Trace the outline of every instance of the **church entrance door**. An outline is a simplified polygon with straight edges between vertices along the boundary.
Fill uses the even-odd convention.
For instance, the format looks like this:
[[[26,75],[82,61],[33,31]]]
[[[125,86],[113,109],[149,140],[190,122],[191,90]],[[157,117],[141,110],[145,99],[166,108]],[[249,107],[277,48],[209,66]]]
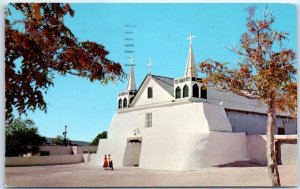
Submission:
[[[123,166],[134,166],[138,167],[139,165],[140,157],[142,142],[142,138],[140,137],[136,137],[132,138],[128,138],[127,142],[123,159]]]

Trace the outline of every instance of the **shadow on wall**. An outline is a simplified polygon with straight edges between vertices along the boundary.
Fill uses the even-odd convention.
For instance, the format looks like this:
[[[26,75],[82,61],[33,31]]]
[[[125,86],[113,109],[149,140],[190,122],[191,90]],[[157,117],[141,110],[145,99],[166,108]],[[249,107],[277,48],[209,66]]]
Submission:
[[[207,134],[194,135],[192,136],[194,142],[192,146],[193,150],[190,156],[186,162],[187,167],[184,168],[187,170],[197,170],[203,167],[210,167],[229,163],[231,162],[248,160],[246,157],[246,140],[245,133],[216,132],[211,132]]]
[[[226,114],[225,109],[221,106],[204,103],[203,104],[203,108],[204,114],[207,120],[208,124],[209,130],[212,131],[232,132],[232,127]],[[221,123],[223,124],[220,124]]]
[[[258,163],[266,165],[267,164],[266,149],[266,140],[265,136],[259,135],[247,135],[247,157],[252,160]]]

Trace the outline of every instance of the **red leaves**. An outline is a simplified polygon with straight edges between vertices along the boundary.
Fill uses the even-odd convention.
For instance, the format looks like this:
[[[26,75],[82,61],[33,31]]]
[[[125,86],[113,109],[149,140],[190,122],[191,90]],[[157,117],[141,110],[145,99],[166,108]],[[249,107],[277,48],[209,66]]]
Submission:
[[[33,3],[32,7],[33,9],[33,17],[37,19],[37,20],[41,20],[42,19],[41,14],[41,10],[40,12],[41,6],[41,4],[39,3]]]
[[[120,79],[123,75],[123,71],[121,65],[107,59],[106,56],[108,54],[103,45],[88,41],[79,43],[70,30],[62,22],[64,15],[69,13],[72,17],[74,13],[69,4],[56,3],[26,4],[19,3],[10,5],[23,14],[24,18],[21,23],[23,24],[22,30],[12,29],[13,23],[8,19],[5,20],[5,67],[6,73],[5,78],[6,86],[6,118],[12,117],[13,110],[15,107],[20,115],[29,110],[34,110],[37,108],[46,111],[46,103],[43,97],[43,92],[47,92],[48,88],[52,85],[53,74],[57,72],[61,74],[71,74],[90,79],[92,81],[97,80],[103,83],[113,80]],[[15,61],[22,59],[20,68],[16,69]],[[36,21],[40,18],[40,22]]]
[[[233,48],[232,51],[238,54],[242,61],[239,65],[239,69],[235,69],[231,70],[215,61],[207,60],[203,62],[199,65],[202,72],[206,73],[207,78],[205,80],[217,87],[226,89],[247,97],[251,97],[252,92],[256,93],[256,97],[268,103],[268,99],[270,95],[270,91],[275,91],[276,95],[273,100],[276,104],[276,108],[293,113],[297,110],[297,87],[295,75],[297,71],[293,64],[296,57],[295,52],[291,49],[281,49],[277,52],[274,52],[274,45],[276,41],[281,45],[283,40],[287,39],[288,32],[281,32],[271,31],[271,26],[274,21],[274,18],[265,14],[262,20],[254,18],[255,8],[249,8],[249,16],[246,24],[248,31],[242,35],[240,40],[241,44],[241,49]]]
[[[72,18],[74,15],[74,10],[72,9],[71,8],[69,4],[70,3],[66,3],[65,8],[69,13]]]

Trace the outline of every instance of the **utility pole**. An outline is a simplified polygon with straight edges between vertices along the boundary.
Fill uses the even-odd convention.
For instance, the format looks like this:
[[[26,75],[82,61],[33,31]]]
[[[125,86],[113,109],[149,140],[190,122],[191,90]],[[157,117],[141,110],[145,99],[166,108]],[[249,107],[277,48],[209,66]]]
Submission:
[[[65,132],[63,132],[64,140],[64,144],[66,147],[67,144],[67,140],[66,142],[67,137],[66,139],[67,129],[67,125],[65,125]]]

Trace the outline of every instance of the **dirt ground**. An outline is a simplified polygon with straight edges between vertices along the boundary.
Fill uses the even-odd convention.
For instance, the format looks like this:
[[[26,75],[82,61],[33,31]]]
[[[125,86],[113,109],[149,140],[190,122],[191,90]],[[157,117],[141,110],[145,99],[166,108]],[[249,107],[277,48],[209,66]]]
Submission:
[[[43,166],[23,167],[5,167],[5,180],[6,186],[13,187],[156,187],[177,187],[185,186],[189,187],[210,186],[252,186],[256,187],[263,186],[270,186],[267,170],[267,168],[259,166],[253,167],[211,167],[196,171],[162,171],[141,169],[135,167],[117,168],[112,171],[103,169],[92,165],[82,163],[79,164]],[[279,170],[281,179],[282,186],[297,186],[297,166],[279,166]]]

